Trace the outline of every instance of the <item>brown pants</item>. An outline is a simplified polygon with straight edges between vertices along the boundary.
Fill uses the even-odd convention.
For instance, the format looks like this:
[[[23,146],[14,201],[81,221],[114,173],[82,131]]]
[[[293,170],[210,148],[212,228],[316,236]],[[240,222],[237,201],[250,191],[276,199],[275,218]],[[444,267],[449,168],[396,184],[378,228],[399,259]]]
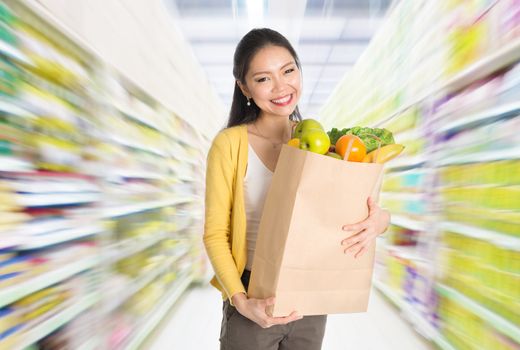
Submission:
[[[301,319],[285,325],[276,325],[265,329],[240,314],[227,300],[223,306],[223,315],[220,338],[220,350],[320,350],[322,345],[325,329],[327,319],[326,315],[318,316],[306,316]],[[241,279],[247,289],[249,275],[247,270],[246,275]]]

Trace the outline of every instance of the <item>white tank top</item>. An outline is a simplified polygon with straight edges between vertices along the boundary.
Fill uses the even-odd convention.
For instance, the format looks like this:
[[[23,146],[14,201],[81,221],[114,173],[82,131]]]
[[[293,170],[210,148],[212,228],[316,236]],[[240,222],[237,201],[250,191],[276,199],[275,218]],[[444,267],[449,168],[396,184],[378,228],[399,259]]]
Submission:
[[[251,270],[252,266],[257,237],[258,230],[261,217],[265,200],[271,181],[273,173],[264,165],[250,145],[248,145],[248,163],[246,173],[244,180],[244,195],[247,224],[246,236],[247,240],[247,256],[246,269]]]

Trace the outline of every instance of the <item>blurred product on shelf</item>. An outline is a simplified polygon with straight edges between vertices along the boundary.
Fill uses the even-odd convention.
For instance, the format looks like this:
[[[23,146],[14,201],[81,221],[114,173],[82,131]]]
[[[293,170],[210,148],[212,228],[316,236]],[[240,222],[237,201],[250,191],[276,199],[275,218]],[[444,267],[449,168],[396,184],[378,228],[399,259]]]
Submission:
[[[107,284],[103,287],[109,294],[103,308],[107,315],[107,341],[110,349],[124,348],[133,342],[133,336],[140,331],[144,320],[156,309],[162,307],[162,299],[167,297],[170,290],[176,291],[180,288],[186,288],[176,283],[180,281],[184,283],[187,279],[191,280],[191,263],[189,244],[185,239],[181,240],[168,239],[129,257],[118,261],[114,266],[114,271],[110,272],[111,277],[106,280]]]
[[[427,171],[420,169],[413,169],[411,170],[405,171],[397,173],[389,173],[385,179],[382,186],[382,190],[385,192],[391,192],[414,193],[421,192],[425,184],[427,173]]]
[[[460,73],[474,65],[475,71],[471,78],[479,75],[486,76],[495,69],[485,64],[480,66],[475,63],[486,61],[488,57],[499,56],[499,60],[503,60],[504,65],[515,62],[514,54],[520,38],[520,18],[516,0],[487,1],[458,1],[446,0],[433,2],[423,1],[401,1],[391,12],[383,29],[379,31],[371,42],[363,58],[345,78],[324,108],[321,114],[326,125],[374,124],[385,120],[396,113],[400,114],[423,99],[431,95],[446,83],[464,84],[467,77],[457,78]],[[400,130],[384,125],[395,133]],[[505,53],[504,57],[500,57],[500,53]]]
[[[520,9],[518,1],[444,1],[436,2],[420,1],[401,1],[393,9],[383,27],[370,44],[363,58],[345,78],[322,111],[325,124],[340,126],[354,123],[390,129],[405,147],[402,158],[388,164],[381,195],[381,203],[392,212],[392,226],[379,241],[374,285],[399,307],[404,315],[419,332],[444,350],[465,349],[520,349],[520,331],[518,313],[520,242],[520,162],[520,139],[517,131],[520,126]]]
[[[439,315],[444,320],[442,326],[442,332],[445,337],[452,345],[455,349],[476,349],[480,348],[485,349],[518,350],[520,347],[518,343],[497,331],[484,316],[480,317],[475,315],[471,310],[465,307],[455,300],[448,298],[450,297],[440,296],[439,301]]]
[[[417,244],[418,232],[414,230],[394,225],[391,225],[389,229],[386,234],[386,241],[390,244],[401,246],[414,246]]]
[[[36,343],[31,349],[45,350],[64,349],[78,349],[87,344],[89,349],[95,349],[100,343],[98,336],[98,334],[94,331],[100,327],[96,323],[97,319],[94,311],[90,310],[78,316],[62,327],[47,336]]]
[[[129,76],[120,71],[59,22],[38,1],[5,0],[0,3],[0,349],[137,349],[192,282],[204,279],[208,268],[201,242],[205,136],[191,125],[183,108],[172,112]],[[391,227],[378,241],[374,285],[393,301],[419,332],[445,350],[520,350],[520,134],[520,5],[518,0],[480,1],[444,0],[404,0],[397,2],[363,56],[336,89],[319,115],[324,126],[344,127],[354,125],[389,129],[404,147],[403,155],[387,164],[380,200],[393,213]]]
[[[426,204],[423,197],[419,194],[394,194],[386,193],[381,196],[381,203],[384,207],[389,209],[393,213],[397,215],[401,213],[406,213],[407,216],[412,218],[415,217],[420,217],[426,214],[427,209]]]
[[[191,125],[169,110],[80,42],[73,40],[46,15],[40,17],[38,6],[26,1],[7,0],[0,5],[0,349],[96,349],[107,348],[136,349],[193,280],[203,278],[205,266],[198,238],[201,229],[203,162],[203,150],[199,149],[201,136]]]
[[[43,330],[48,329],[55,329],[59,323],[60,316],[68,312],[85,298],[93,293],[97,287],[94,274],[86,272],[75,276],[54,285],[39,290],[20,299],[8,306],[0,309],[0,316],[2,314],[0,346],[1,349],[13,349],[24,348],[32,344],[27,340],[36,337],[38,341]]]
[[[518,296],[518,275],[520,268],[517,261],[519,256],[518,251],[505,249],[483,240],[445,231],[443,238],[444,247],[441,251],[442,256],[441,275],[441,282],[459,291],[498,314],[516,324],[520,323],[520,313],[516,304]]]

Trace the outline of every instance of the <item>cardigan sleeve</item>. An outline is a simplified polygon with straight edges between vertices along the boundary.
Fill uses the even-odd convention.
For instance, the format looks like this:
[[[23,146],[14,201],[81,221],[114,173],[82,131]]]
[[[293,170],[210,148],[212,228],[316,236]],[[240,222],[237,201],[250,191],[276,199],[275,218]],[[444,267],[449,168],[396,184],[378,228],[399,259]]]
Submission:
[[[216,279],[229,299],[237,293],[245,293],[245,289],[242,283],[231,249],[231,217],[233,202],[233,186],[235,173],[231,157],[231,146],[225,134],[219,134],[215,139],[209,151],[207,161],[205,202],[204,243],[208,256],[216,275]]]

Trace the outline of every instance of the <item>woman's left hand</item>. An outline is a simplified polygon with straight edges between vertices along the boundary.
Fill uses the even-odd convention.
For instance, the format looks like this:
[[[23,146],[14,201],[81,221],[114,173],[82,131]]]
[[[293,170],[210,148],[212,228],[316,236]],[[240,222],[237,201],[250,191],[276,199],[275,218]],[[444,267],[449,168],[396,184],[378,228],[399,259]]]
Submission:
[[[356,232],[356,233],[343,240],[341,243],[344,247],[345,254],[349,253],[353,253],[355,258],[362,256],[366,251],[374,239],[379,235],[385,232],[390,222],[390,215],[388,211],[381,209],[373,199],[369,196],[368,201],[369,214],[368,218],[355,224],[345,225],[341,228],[345,231]]]

